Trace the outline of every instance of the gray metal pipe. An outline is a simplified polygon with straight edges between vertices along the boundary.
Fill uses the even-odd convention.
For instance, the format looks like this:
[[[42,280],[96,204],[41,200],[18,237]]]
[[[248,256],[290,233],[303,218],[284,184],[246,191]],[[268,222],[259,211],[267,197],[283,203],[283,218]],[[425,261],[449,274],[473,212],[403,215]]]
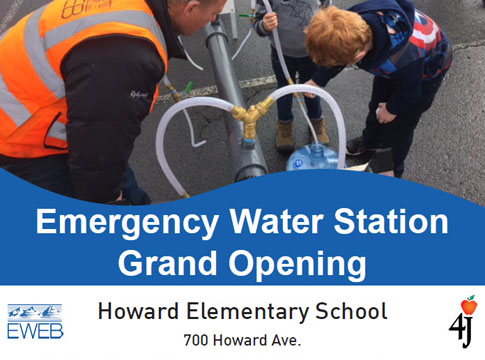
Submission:
[[[204,30],[205,31],[206,45],[209,50],[212,66],[219,94],[221,98],[239,106],[246,108],[235,72],[228,45],[228,40],[221,21],[219,19],[207,25]],[[227,144],[229,156],[233,165],[233,171],[235,182],[249,178],[262,176],[268,173],[262,150],[257,137],[253,146],[242,146],[243,125],[230,114],[225,111],[225,123],[227,134]]]

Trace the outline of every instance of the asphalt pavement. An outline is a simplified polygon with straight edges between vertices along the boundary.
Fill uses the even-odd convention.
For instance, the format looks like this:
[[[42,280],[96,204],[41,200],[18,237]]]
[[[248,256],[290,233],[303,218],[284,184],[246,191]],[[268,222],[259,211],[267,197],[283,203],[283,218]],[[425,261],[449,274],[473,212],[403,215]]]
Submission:
[[[436,21],[445,31],[455,46],[454,62],[430,110],[424,114],[416,131],[414,143],[406,162],[405,179],[440,189],[485,206],[485,99],[483,95],[485,87],[485,9],[481,0],[417,0],[415,5]],[[207,140],[205,146],[192,148],[187,121],[179,114],[171,121],[166,134],[166,153],[170,166],[179,180],[191,195],[203,193],[233,183],[233,177],[226,147],[226,131],[221,111],[208,108],[197,108],[190,111],[194,127],[196,141]],[[164,91],[153,113],[144,120],[142,132],[135,144],[135,150],[130,160],[140,183],[150,194],[154,202],[163,202],[179,199],[160,169],[155,152],[155,134],[160,117],[173,103]],[[276,88],[269,56],[269,41],[253,34],[234,62],[237,76],[240,81],[245,102],[249,106],[263,99]],[[343,112],[348,138],[358,136],[363,129],[373,77],[362,71],[350,69],[333,79],[326,89],[336,100]],[[205,69],[201,72],[184,60],[171,60],[168,76],[178,89],[182,90],[190,80],[194,82],[193,95],[218,96],[208,53],[202,34],[197,34],[193,37],[183,39],[186,48],[195,62]],[[258,124],[258,134],[269,173],[285,171],[287,157],[275,151],[276,106]],[[29,12],[48,2],[44,0],[5,0],[0,3],[0,33]],[[233,54],[249,29],[247,18],[237,18],[238,38],[232,39],[229,16],[222,15]],[[297,146],[303,146],[309,142],[309,134],[299,110],[294,106]],[[332,148],[337,146],[337,131],[335,122],[328,107],[325,107]],[[237,14],[249,12],[249,0],[236,0]],[[345,8],[359,1],[333,1],[337,6]]]

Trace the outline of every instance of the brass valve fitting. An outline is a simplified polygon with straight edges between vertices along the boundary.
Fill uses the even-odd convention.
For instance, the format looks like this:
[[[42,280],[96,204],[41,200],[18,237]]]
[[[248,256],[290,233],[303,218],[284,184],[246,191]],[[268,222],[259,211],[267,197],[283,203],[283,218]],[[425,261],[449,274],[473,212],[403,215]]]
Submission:
[[[166,86],[175,102],[180,102],[180,97],[173,85],[172,86],[171,84]]]
[[[255,17],[256,11],[253,7],[253,9],[251,9],[250,18],[250,26],[253,27],[254,27]]]
[[[243,136],[245,141],[253,141],[256,136],[256,131],[257,121],[268,112],[270,108],[275,102],[273,98],[267,97],[266,99],[255,105],[252,105],[247,111],[240,107],[235,106],[232,111],[233,116],[244,123]]]
[[[231,112],[234,118],[238,120],[242,121],[242,120],[246,113],[246,110],[242,107],[238,106],[234,106],[232,111]]]
[[[293,93],[293,97],[298,101],[302,101],[303,99],[302,95],[299,93]],[[295,84],[291,78],[290,78],[288,79],[287,80],[287,81],[289,85],[293,85]]]

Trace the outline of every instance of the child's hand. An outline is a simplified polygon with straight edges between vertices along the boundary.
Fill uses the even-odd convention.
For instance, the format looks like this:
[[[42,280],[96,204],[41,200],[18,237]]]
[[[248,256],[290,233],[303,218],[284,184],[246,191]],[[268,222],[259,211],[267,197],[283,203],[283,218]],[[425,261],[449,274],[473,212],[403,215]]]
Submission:
[[[376,112],[377,119],[379,123],[384,124],[392,122],[397,116],[398,115],[391,114],[387,109],[387,103],[379,103],[379,106]]]
[[[321,88],[311,79],[306,82],[305,81],[305,85],[309,85],[314,86],[318,88]],[[315,98],[316,96],[316,95],[312,93],[304,92],[304,96],[310,98]]]
[[[266,31],[269,32],[273,31],[278,25],[278,21],[277,14],[275,13],[268,13],[264,15],[263,20],[263,26]]]

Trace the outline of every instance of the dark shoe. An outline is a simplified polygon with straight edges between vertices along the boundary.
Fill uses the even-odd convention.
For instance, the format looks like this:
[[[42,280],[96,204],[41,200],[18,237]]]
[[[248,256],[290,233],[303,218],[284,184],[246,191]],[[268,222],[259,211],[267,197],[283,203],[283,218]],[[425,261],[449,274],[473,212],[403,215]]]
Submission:
[[[276,149],[281,152],[290,152],[294,151],[295,147],[295,140],[293,134],[293,121],[285,122],[279,121],[277,126]]]
[[[360,136],[360,137],[352,139],[347,142],[347,155],[356,156],[360,155],[366,152],[378,150],[380,148],[366,142],[363,136]]]
[[[313,128],[315,131],[318,141],[326,145],[330,144],[329,143],[329,138],[326,131],[326,123],[323,117],[319,119],[311,119],[311,123]],[[310,132],[310,136],[312,136],[311,131]],[[313,142],[313,137],[312,140]]]

